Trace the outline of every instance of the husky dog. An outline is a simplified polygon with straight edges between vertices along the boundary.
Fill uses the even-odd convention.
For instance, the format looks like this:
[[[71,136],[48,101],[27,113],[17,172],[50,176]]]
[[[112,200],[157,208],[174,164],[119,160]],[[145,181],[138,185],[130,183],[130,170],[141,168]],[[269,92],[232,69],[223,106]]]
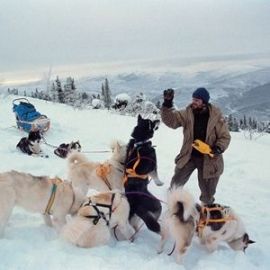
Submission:
[[[201,241],[201,243],[205,245],[210,252],[212,252],[217,249],[220,242],[224,241],[234,250],[240,250],[245,251],[249,244],[255,243],[256,242],[250,239],[247,233],[242,220],[234,211],[231,207],[226,206],[218,204],[209,204],[211,205],[206,205],[200,208],[200,216],[199,221],[197,225],[197,233]]]
[[[72,218],[63,228],[61,232],[61,237],[75,245],[82,247],[91,247],[108,244],[110,237],[110,229],[117,227],[126,240],[132,240],[135,231],[130,225],[128,221],[129,211],[129,205],[125,197],[118,191],[112,191],[110,192],[102,193],[89,197],[82,205],[78,211],[77,215]]]
[[[193,237],[196,230],[196,223],[199,217],[194,200],[191,194],[179,187],[180,188],[169,190],[167,200],[168,208],[163,217],[161,227],[162,228],[160,245],[158,251],[160,254],[163,250],[166,242],[170,237],[175,241],[175,245],[173,249],[173,253],[175,254],[177,263],[181,263],[183,256],[186,252],[191,243]]]
[[[11,171],[0,174],[0,235],[2,234],[14,207],[19,206],[28,211],[36,212],[44,214],[45,223],[50,226],[54,226],[58,231],[66,222],[65,218],[67,214],[74,214],[79,208],[85,197],[80,197],[79,195],[75,194],[70,183],[66,181],[62,181],[59,179],[50,179],[46,176],[34,176],[30,174],[14,171]],[[51,199],[52,195],[54,199]]]
[[[72,183],[72,184],[75,189],[79,189],[82,194],[86,195],[89,189],[94,189],[100,191],[107,191],[111,190],[116,189],[123,191],[123,185],[124,163],[126,152],[126,145],[125,145],[118,141],[114,141],[111,145],[112,153],[113,151],[111,158],[103,163],[89,161],[82,153],[72,153],[68,158],[68,178]]]
[[[141,218],[149,229],[157,233],[160,233],[160,226],[157,221],[161,213],[162,208],[160,202],[148,190],[149,177],[153,171],[156,176],[157,164],[155,149],[154,149],[150,140],[154,136],[154,131],[158,128],[159,120],[152,121],[149,119],[143,119],[140,114],[137,119],[137,123],[131,135],[132,138],[128,144],[125,165],[125,192],[130,205],[130,217],[134,226],[137,227],[137,225],[133,223],[133,218],[135,215]],[[157,184],[163,184],[160,180]]]
[[[162,231],[162,237],[159,251],[162,252],[165,243],[169,236],[175,241],[175,247],[174,251],[178,264],[182,261],[183,256],[186,252],[191,243],[194,233],[198,236],[202,244],[211,252],[217,249],[220,242],[225,241],[234,250],[240,250],[245,251],[249,244],[255,243],[250,239],[240,218],[230,207],[216,204],[201,206],[195,203],[191,194],[186,191],[181,187],[177,187],[170,190],[168,194],[168,209],[164,216]]]
[[[41,154],[43,153],[40,147],[41,139],[42,138],[39,130],[35,130],[37,131],[30,131],[28,135],[28,137],[25,137],[21,138],[21,139],[16,146],[16,148],[20,150],[20,151],[29,155],[35,156],[46,157],[46,158],[49,156]]]
[[[68,154],[74,151],[77,152],[81,152],[81,145],[79,141],[75,141],[75,142],[72,141],[71,143],[67,144],[64,143],[60,144],[58,148],[54,150],[54,153],[58,156],[62,158],[66,158]]]

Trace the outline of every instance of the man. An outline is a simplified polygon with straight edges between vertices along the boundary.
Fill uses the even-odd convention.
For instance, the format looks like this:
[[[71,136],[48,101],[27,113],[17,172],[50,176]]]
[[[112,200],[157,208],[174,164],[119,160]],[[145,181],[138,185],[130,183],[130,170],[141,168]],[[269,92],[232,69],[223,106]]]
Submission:
[[[180,152],[175,159],[176,165],[174,175],[171,181],[171,186],[183,186],[189,179],[193,171],[197,168],[198,174],[198,182],[201,193],[200,198],[202,204],[210,204],[214,202],[214,197],[219,178],[223,171],[224,167],[222,154],[227,148],[230,142],[230,136],[229,131],[221,112],[217,107],[209,103],[210,96],[208,91],[204,88],[199,88],[192,94],[192,103],[182,110],[177,110],[173,108],[174,89],[169,89],[164,91],[164,100],[161,111],[161,116],[164,123],[169,127],[175,129],[179,127],[183,127],[183,132],[184,136],[182,148]],[[198,139],[211,146],[211,155],[204,154],[192,147],[193,142]]]

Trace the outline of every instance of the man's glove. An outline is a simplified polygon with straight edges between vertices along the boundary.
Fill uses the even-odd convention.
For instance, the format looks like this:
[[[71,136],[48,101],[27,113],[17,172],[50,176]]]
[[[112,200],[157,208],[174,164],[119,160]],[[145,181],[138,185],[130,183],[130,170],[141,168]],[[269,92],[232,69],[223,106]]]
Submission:
[[[162,105],[165,107],[170,108],[173,106],[174,90],[172,89],[166,89],[168,90],[164,90],[163,95],[164,101]]]
[[[214,145],[212,148],[212,149],[211,153],[215,155],[219,155],[223,153],[223,150],[218,146]]]

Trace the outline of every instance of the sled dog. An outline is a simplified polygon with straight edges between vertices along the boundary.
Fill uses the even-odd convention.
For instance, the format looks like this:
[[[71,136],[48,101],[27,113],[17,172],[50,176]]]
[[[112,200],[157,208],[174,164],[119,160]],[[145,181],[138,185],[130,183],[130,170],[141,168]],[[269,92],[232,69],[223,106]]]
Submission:
[[[191,243],[193,237],[196,230],[196,223],[198,219],[199,214],[196,208],[194,200],[190,193],[186,192],[182,188],[178,188],[174,190],[169,190],[167,198],[168,208],[164,214],[162,219],[161,228],[162,228],[160,245],[158,251],[160,254],[163,250],[165,244],[169,238],[175,241],[173,252],[175,254],[177,263],[181,263],[183,256],[186,252]]]
[[[75,142],[72,141],[71,143],[67,144],[64,143],[60,144],[58,148],[54,150],[54,154],[62,158],[66,158],[68,154],[72,153],[73,152],[81,152],[81,145],[79,141],[75,141]]]
[[[14,171],[11,171],[0,174],[0,235],[2,234],[14,207],[17,206],[24,208],[25,210],[44,214],[44,220],[47,225],[54,226],[58,231],[66,222],[66,214],[74,214],[79,208],[84,198],[81,197],[74,194],[71,184],[66,181],[62,181],[58,178],[54,179],[50,179],[46,176],[35,176],[26,173]]]
[[[42,152],[40,145],[41,143],[41,138],[42,138],[39,130],[35,131],[30,131],[28,135],[28,137],[24,137],[20,139],[20,140],[16,146],[17,149],[26,154],[34,156],[47,157],[48,157],[47,155],[43,155]]]
[[[159,252],[162,252],[166,241],[170,236],[175,242],[175,247],[173,252],[175,253],[177,262],[181,263],[186,252],[191,243],[193,236],[196,235],[199,237],[201,243],[211,252],[217,249],[219,244],[223,241],[227,243],[233,250],[240,250],[245,251],[249,244],[255,243],[251,240],[250,240],[243,223],[239,216],[233,211],[231,207],[215,204],[201,206],[195,203],[191,194],[189,193],[181,187],[173,187],[168,193],[168,209],[164,216],[162,227],[162,237],[159,249]]]
[[[80,247],[91,247],[108,244],[110,237],[110,229],[116,227],[125,238],[127,240],[131,239],[134,233],[134,230],[128,222],[129,210],[129,205],[126,198],[118,191],[110,191],[112,192],[101,193],[89,197],[82,205],[78,211],[77,215],[72,217],[70,222],[67,223],[63,228],[61,234],[62,238],[71,243]]]
[[[162,208],[159,200],[154,197],[148,190],[149,179],[151,174],[157,175],[157,162],[155,150],[150,139],[154,136],[154,131],[158,128],[159,120],[144,119],[138,114],[137,123],[131,135],[132,138],[129,142],[125,162],[125,193],[128,199],[130,206],[130,219],[135,228],[138,227],[137,221],[135,218],[136,216],[142,219],[148,228],[153,232],[160,233],[160,226],[157,220],[161,213]],[[157,185],[163,184],[157,177]]]
[[[68,158],[68,178],[72,183],[72,184],[75,189],[79,189],[82,194],[86,195],[89,189],[94,189],[100,191],[107,191],[111,190],[116,189],[123,191],[123,182],[124,166],[124,162],[126,151],[126,145],[125,145],[118,141],[115,141],[111,143],[112,154],[111,158],[103,163],[96,162],[90,161],[81,153],[72,153]]]

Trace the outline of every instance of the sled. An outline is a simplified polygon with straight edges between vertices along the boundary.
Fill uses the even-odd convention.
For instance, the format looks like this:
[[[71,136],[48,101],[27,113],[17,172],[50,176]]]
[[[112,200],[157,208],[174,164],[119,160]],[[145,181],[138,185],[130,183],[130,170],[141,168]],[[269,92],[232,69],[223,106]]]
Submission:
[[[42,114],[35,109],[34,105],[29,102],[28,99],[24,98],[18,98],[13,100],[13,112],[15,113],[17,126],[18,128],[23,130],[27,132],[39,130],[42,133],[47,132],[50,127],[50,120],[47,116]]]
[[[203,154],[207,154],[211,157],[214,157],[214,153],[213,155],[212,150],[210,146],[202,141],[198,139],[193,142],[192,147],[196,149],[198,151]]]

